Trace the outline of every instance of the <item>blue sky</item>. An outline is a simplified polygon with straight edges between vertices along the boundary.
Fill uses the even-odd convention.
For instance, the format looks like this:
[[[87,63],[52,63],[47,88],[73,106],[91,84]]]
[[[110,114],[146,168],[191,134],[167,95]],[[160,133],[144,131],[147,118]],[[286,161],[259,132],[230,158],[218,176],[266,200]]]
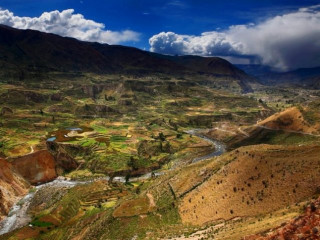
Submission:
[[[170,31],[182,34],[189,34],[197,35],[203,32],[219,29],[225,29],[231,25],[246,24],[252,22],[256,22],[272,16],[294,10],[300,7],[315,5],[320,3],[320,1],[314,0],[103,0],[7,0],[0,0],[0,7],[11,11],[16,15],[20,16],[37,17],[46,11],[72,9],[77,13],[83,14],[86,19],[91,19],[105,24],[107,29],[114,30],[124,30],[129,29],[142,33],[140,42],[130,42],[125,45],[132,45],[141,48],[149,48],[148,39],[155,34],[164,31]]]
[[[316,40],[319,36],[320,30],[316,25],[320,25],[320,0],[314,0],[162,0],[26,0],[0,0],[0,8],[10,12],[0,12],[0,23],[23,29],[28,28],[74,37],[81,40],[132,46],[165,54],[190,54],[208,56],[221,56],[234,62],[261,63],[275,68],[284,69],[315,66],[320,60],[320,54],[304,60],[307,64],[302,62],[294,63],[288,57],[293,58],[299,55],[290,54],[291,50],[286,48],[282,55],[276,53],[283,50],[286,40],[293,49],[301,49],[307,47],[307,52],[320,52],[320,49],[311,47],[308,41],[301,41],[301,38],[311,38],[315,47],[320,45]],[[63,25],[55,26],[57,15],[62,16],[61,12],[68,9],[73,9],[65,20],[71,19],[68,26]],[[282,41],[275,42],[265,42],[261,48],[251,46],[259,44],[263,35],[267,39],[273,35]],[[50,23],[44,22],[42,17],[35,22],[22,17],[38,18],[45,12],[50,12]],[[70,17],[76,14],[84,15],[78,22]],[[294,30],[298,26],[296,33],[292,34],[289,30]],[[95,21],[86,25],[86,20]],[[273,56],[269,56],[269,52],[274,52]],[[96,25],[103,22],[104,26]],[[292,39],[286,39],[289,34]],[[56,9],[59,13],[52,13]],[[309,19],[316,19],[315,23]],[[252,37],[250,39],[245,37],[247,35]],[[274,31],[270,34],[271,27]],[[91,29],[97,29],[96,33]],[[279,16],[284,19],[279,20]],[[245,25],[245,29],[240,27]],[[260,39],[255,36],[260,35]]]

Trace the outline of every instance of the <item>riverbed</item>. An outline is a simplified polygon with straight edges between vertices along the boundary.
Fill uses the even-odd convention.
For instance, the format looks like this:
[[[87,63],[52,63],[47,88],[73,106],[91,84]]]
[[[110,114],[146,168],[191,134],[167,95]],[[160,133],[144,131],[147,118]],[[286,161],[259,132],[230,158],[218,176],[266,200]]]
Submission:
[[[37,186],[35,190],[30,192],[17,203],[12,207],[8,215],[4,220],[0,222],[0,235],[10,232],[21,227],[25,226],[31,222],[31,218],[27,213],[29,206],[35,194],[39,189],[44,188],[49,186],[64,187],[73,187],[79,184],[84,184],[92,181],[76,181],[66,180],[59,178],[51,182]],[[226,149],[225,145],[221,142],[209,138],[201,134],[202,129],[193,129],[186,131],[186,133],[201,138],[206,141],[214,145],[214,151],[206,155],[192,159],[192,163],[206,160],[224,153]],[[129,179],[129,182],[135,182],[144,180],[164,174],[164,172],[159,171],[152,173],[148,173],[139,177],[133,177]],[[121,176],[113,177],[113,181],[125,183],[126,181],[125,177]],[[101,179],[109,180],[109,177],[105,177]]]

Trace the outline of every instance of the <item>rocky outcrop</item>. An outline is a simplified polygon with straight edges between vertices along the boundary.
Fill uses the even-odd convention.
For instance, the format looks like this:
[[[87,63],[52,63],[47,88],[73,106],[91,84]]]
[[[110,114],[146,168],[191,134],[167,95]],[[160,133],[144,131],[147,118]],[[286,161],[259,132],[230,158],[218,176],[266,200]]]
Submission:
[[[320,233],[320,197],[316,201],[311,203],[306,209],[304,214],[283,225],[277,229],[271,231],[267,233],[245,237],[244,240],[264,240],[287,239],[297,240],[304,239],[319,239]]]
[[[30,186],[14,169],[11,163],[10,163],[5,160],[0,158],[0,220],[9,213],[10,208],[23,196],[27,193]]]
[[[13,166],[19,174],[32,184],[42,183],[51,181],[57,177],[56,168],[56,163],[54,158],[50,152],[46,150],[42,150],[37,152],[19,157],[13,159],[12,164]]]
[[[47,144],[48,152],[49,150],[54,159],[55,163],[56,171],[58,174],[62,174],[65,170],[69,171],[73,170],[77,168],[79,164],[77,162],[74,158],[74,156],[75,156],[81,152],[85,151],[84,149],[79,146],[70,144],[63,144],[57,143],[53,141],[52,142],[48,141]]]

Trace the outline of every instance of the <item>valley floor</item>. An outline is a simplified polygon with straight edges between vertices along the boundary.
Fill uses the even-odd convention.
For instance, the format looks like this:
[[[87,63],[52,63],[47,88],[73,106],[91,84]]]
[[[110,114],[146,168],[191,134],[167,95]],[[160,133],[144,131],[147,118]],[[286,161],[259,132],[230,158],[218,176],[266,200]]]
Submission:
[[[292,225],[302,225],[292,230],[310,237],[318,236],[319,221],[304,221],[300,219],[317,218],[319,190],[320,152],[320,91],[314,90],[284,88],[278,89],[259,85],[253,86],[254,92],[243,94],[236,81],[229,84],[227,79],[213,77],[203,85],[204,77],[186,76],[182,78],[162,78],[158,76],[142,77],[82,74],[76,80],[62,79],[49,80],[39,89],[39,82],[19,83],[0,83],[1,116],[0,123],[0,218],[5,219],[1,224],[0,239],[45,239],[53,240],[64,239],[272,239],[276,239]],[[309,233],[300,229],[309,224]]]

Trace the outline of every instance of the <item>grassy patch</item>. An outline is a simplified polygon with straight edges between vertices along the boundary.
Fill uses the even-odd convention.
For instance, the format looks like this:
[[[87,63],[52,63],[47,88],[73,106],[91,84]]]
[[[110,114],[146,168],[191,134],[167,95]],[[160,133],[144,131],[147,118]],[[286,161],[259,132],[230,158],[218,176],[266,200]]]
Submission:
[[[31,222],[32,225],[38,227],[48,227],[53,225],[52,223],[48,222],[46,222],[38,220],[35,220]]]

